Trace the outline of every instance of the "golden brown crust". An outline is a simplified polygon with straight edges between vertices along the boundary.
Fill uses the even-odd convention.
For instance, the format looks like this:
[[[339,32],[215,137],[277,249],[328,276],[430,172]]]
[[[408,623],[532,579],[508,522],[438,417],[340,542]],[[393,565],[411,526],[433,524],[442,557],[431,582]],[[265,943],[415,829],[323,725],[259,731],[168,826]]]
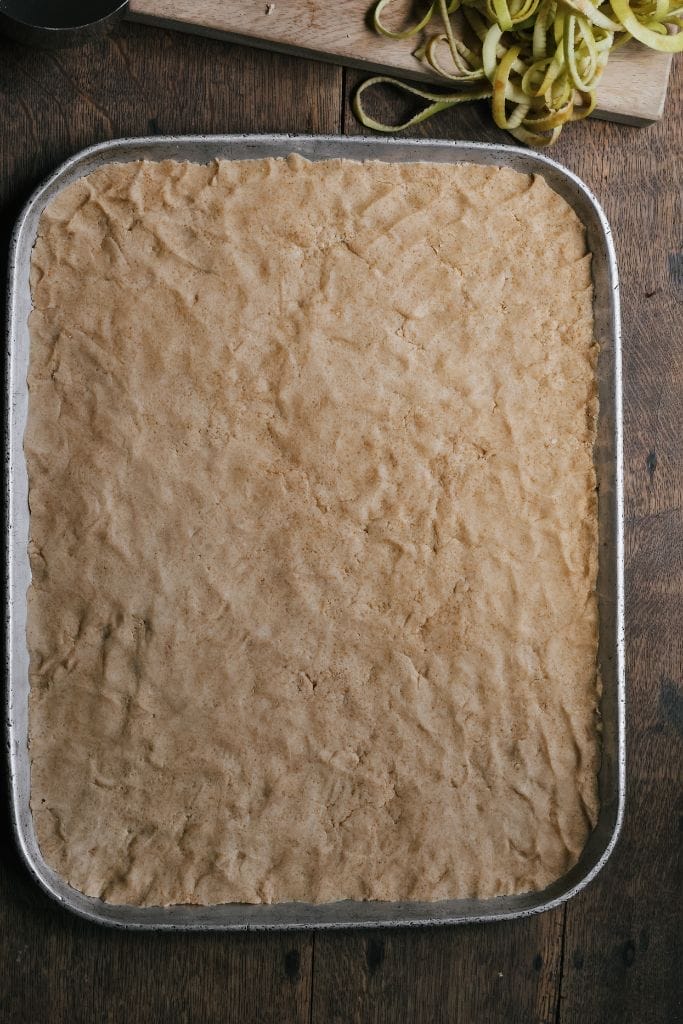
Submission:
[[[596,498],[592,458],[596,405],[589,260],[581,224],[541,179],[493,168],[341,162],[308,163],[294,156],[286,161],[109,165],[64,190],[44,213],[33,258],[28,455],[33,583],[30,593],[32,807],[44,857],[78,889],[111,901],[135,903],[486,897],[544,887],[576,861],[596,816]]]

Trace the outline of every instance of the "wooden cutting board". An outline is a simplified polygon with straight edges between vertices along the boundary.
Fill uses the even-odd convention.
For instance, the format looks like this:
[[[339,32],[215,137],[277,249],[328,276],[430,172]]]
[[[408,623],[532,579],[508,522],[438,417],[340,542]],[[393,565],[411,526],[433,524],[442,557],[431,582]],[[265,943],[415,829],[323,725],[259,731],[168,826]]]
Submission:
[[[378,36],[369,24],[368,13],[373,7],[371,0],[218,0],[129,0],[129,16],[135,20],[228,39],[232,41],[418,80],[436,81],[411,54],[419,43],[414,39],[396,41]],[[612,55],[600,84],[596,116],[631,124],[644,125],[660,119],[663,111],[672,56],[652,51],[633,41]]]

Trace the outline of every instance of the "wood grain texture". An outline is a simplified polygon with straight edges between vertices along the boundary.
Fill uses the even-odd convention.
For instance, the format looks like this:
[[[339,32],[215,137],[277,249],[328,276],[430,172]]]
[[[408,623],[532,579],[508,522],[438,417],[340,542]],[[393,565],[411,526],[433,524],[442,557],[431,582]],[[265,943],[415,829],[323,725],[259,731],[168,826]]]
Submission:
[[[220,133],[236,131],[321,133],[340,130],[342,69],[303,61],[287,56],[263,53],[213,40],[122,24],[117,31],[99,40],[87,41],[80,48],[54,51],[30,50],[0,37],[0,114],[3,120],[0,201],[4,212],[9,204],[27,198],[27,191],[67,156],[88,145],[114,137],[171,133]]]
[[[562,954],[563,908],[525,921],[484,926],[463,926],[438,933],[424,929],[399,932],[340,935],[325,933],[316,937],[311,1019],[322,1024],[391,1024],[402,1022],[509,1024],[513,1023],[555,1024]]]
[[[681,840],[683,836],[683,381],[683,193],[681,186],[683,166],[683,61],[678,60],[663,124],[645,132],[645,144],[629,144],[628,132],[618,160],[609,160],[607,138],[598,170],[596,148],[573,147],[568,139],[559,156],[595,187],[614,230],[622,281],[624,372],[628,720],[627,745],[629,762],[626,827],[609,867],[590,890],[568,905],[560,1021],[575,1024],[591,1020],[616,1020],[638,1024],[674,1024],[683,1020]]]
[[[220,933],[192,936],[116,932],[86,923],[54,907],[12,863],[4,850],[0,875],[0,1020],[5,1024],[220,1024],[282,1024],[309,1024],[312,941],[310,936],[234,936],[228,941]]]
[[[133,18],[189,31],[210,33],[248,44],[346,64],[350,66],[422,80],[443,81],[426,71],[423,64],[412,56],[420,39],[395,40],[378,37],[367,17],[373,6],[371,0],[345,0],[344,4],[323,0],[260,0],[247,4],[240,0],[130,0],[130,14]],[[611,56],[598,91],[598,107],[595,116],[635,124],[650,123],[662,116],[672,55],[657,53],[635,43]],[[389,24],[399,26],[405,23],[392,13]],[[414,0],[404,0],[404,6],[409,12]],[[397,16],[402,12],[396,3]]]
[[[680,192],[683,151],[683,61],[677,60],[663,123],[645,131],[595,122],[567,129],[553,154],[586,178],[604,204],[615,230],[623,287],[625,373],[629,735],[627,818],[620,845],[599,880],[562,910],[524,921],[474,927],[407,931],[281,936],[136,935],[95,928],[57,909],[26,877],[9,838],[6,803],[0,821],[0,1018],[3,1024],[234,1022],[310,1022],[350,1021],[469,1024],[674,1024],[681,1021],[680,877],[683,636],[683,439],[682,435],[683,269]],[[113,136],[154,132],[280,130],[335,132],[344,110],[346,131],[359,130],[341,99],[342,73],[336,69],[144,27],[124,26],[108,39],[50,56],[0,41],[0,212],[4,259],[9,228],[21,203],[41,177],[82,146]],[[428,123],[420,134],[508,142],[491,124],[485,104],[473,104]],[[383,114],[395,117],[401,104],[390,97],[381,100]],[[361,77],[348,74],[347,90]]]

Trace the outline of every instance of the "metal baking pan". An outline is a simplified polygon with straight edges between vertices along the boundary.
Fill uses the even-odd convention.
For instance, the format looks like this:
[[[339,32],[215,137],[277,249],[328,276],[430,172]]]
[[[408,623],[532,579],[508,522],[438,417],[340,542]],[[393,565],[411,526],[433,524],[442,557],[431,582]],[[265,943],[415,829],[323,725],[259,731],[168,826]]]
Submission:
[[[624,717],[625,713],[624,652],[622,442],[620,331],[617,270],[609,225],[596,199],[580,179],[547,157],[519,148],[450,141],[403,141],[354,137],[236,136],[161,137],[115,140],[86,149],[63,164],[31,197],[19,220],[12,239],[9,266],[6,457],[8,576],[7,646],[9,773],[14,830],[27,866],[38,883],[62,905],[93,921],[126,928],[224,930],[367,927],[478,922],[523,917],[558,905],[585,887],[604,865],[617,840],[623,814],[625,779]],[[345,901],[321,905],[303,904],[184,906],[142,908],[112,905],[74,890],[44,862],[37,843],[30,808],[30,760],[28,746],[28,655],[26,639],[27,589],[29,585],[27,473],[22,444],[27,414],[28,317],[31,306],[29,283],[30,258],[43,208],[64,187],[108,162],[173,159],[208,162],[216,158],[246,159],[288,155],[294,151],[312,160],[338,157],[403,162],[471,163],[509,167],[521,172],[539,174],[571,205],[585,225],[593,260],[595,330],[600,349],[598,369],[600,410],[595,458],[599,487],[599,664],[602,681],[603,752],[599,784],[601,800],[600,817],[578,865],[543,891],[485,900],[464,899],[434,902],[375,902]]]

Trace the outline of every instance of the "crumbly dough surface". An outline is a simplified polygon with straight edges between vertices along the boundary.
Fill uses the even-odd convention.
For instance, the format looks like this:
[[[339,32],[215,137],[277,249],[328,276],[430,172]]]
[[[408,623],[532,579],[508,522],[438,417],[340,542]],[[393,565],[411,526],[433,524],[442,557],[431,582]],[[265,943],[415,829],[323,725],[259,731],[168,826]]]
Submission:
[[[596,500],[592,454],[597,410],[590,268],[583,229],[571,209],[540,179],[497,168],[290,159],[200,165],[173,162],[109,165],[63,190],[44,213],[33,257],[29,420],[25,442],[30,478],[30,735],[33,813],[43,856],[77,889],[115,903],[147,904],[489,897],[545,887],[576,862],[597,815]]]

